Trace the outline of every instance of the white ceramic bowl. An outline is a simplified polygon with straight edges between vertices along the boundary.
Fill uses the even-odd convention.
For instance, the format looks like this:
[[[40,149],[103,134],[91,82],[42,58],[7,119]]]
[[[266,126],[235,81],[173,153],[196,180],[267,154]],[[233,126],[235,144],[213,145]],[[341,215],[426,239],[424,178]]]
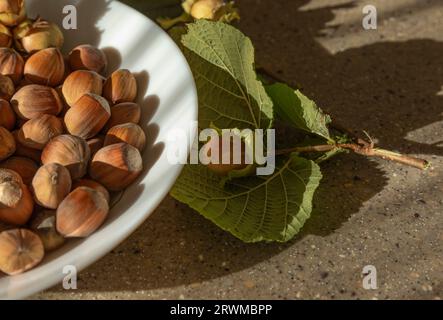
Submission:
[[[26,0],[30,17],[39,15],[61,26],[64,17],[63,8],[67,5],[73,5],[77,8],[78,18],[77,30],[64,30],[66,42],[64,48],[65,53],[78,44],[89,43],[105,49],[110,61],[109,69],[126,68],[137,74],[140,91],[139,102],[143,108],[142,126],[146,131],[150,143],[143,156],[145,169],[139,180],[126,190],[123,197],[112,210],[106,224],[98,231],[87,239],[71,241],[59,250],[46,256],[43,262],[36,268],[22,275],[12,277],[0,276],[0,299],[17,299],[24,298],[61,282],[64,277],[63,270],[65,266],[73,265],[80,271],[105,255],[131,234],[156,208],[171,188],[182,169],[182,165],[173,165],[168,162],[167,153],[179,147],[168,141],[168,131],[178,128],[191,135],[195,134],[192,124],[197,120],[197,97],[194,80],[188,65],[180,50],[164,31],[142,14],[117,1],[101,0]],[[183,161],[188,156],[182,154]]]

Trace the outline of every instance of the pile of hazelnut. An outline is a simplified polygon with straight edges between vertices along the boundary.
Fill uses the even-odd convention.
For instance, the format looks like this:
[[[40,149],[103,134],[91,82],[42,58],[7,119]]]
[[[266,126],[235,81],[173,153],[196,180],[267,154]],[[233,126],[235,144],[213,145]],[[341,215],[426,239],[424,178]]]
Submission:
[[[137,95],[137,81],[129,70],[117,70],[107,78],[103,77],[107,64],[106,56],[101,50],[89,45],[81,45],[75,48],[65,57],[60,50],[64,41],[63,34],[57,25],[39,18],[34,20],[27,18],[24,0],[0,0],[0,271],[9,275],[20,274],[34,267],[41,262],[45,253],[61,247],[67,238],[88,237],[102,225],[108,215],[112,193],[121,191],[129,186],[141,174],[143,167],[141,153],[145,147],[146,137],[139,124],[142,109],[134,102]]]

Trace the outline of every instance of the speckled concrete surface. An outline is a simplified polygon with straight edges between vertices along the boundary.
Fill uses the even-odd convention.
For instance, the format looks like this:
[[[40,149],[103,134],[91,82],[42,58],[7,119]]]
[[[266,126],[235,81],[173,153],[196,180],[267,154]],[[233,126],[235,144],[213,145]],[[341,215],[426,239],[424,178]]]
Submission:
[[[432,161],[432,169],[424,172],[381,161],[368,160],[357,156],[345,155],[323,166],[325,178],[315,200],[315,214],[301,234],[289,244],[244,244],[218,229],[196,213],[168,197],[149,220],[131,237],[107,256],[80,274],[79,290],[68,292],[58,286],[33,297],[37,299],[238,299],[243,298],[300,299],[358,299],[438,299],[443,297],[443,119],[443,3],[439,0],[372,0],[379,10],[379,30],[363,31],[361,27],[362,7],[367,1],[275,0],[239,0],[243,15],[241,29],[251,37],[256,45],[259,64],[273,71],[293,85],[298,85],[322,107],[350,128],[367,130],[384,147],[419,156]],[[365,265],[374,265],[378,272],[378,290],[365,290],[362,286],[362,270]]]

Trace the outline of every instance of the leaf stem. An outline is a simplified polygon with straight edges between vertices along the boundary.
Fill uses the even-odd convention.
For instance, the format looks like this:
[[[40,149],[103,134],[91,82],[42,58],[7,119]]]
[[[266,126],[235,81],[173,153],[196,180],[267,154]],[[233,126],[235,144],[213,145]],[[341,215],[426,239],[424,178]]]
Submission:
[[[296,152],[299,153],[326,152],[338,149],[346,150],[354,152],[354,153],[368,157],[376,157],[406,165],[417,168],[422,170],[426,170],[430,164],[428,161],[414,157],[408,156],[398,153],[378,148],[375,148],[373,144],[365,143],[358,144],[356,143],[346,143],[344,144],[333,144],[310,146],[297,147],[289,149],[277,150],[275,154],[278,155],[282,155]]]

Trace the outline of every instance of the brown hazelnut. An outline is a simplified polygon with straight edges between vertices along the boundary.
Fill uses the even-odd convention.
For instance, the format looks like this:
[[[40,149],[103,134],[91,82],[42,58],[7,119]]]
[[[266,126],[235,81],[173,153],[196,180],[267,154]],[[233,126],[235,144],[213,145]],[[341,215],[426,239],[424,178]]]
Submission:
[[[14,112],[8,101],[1,99],[0,100],[0,126],[1,126],[11,131],[15,126],[16,121],[16,117]]]
[[[0,271],[1,271],[9,275],[15,275],[20,274],[34,267],[40,263],[44,256],[44,247],[42,242],[38,235],[37,235],[31,231],[24,229],[14,229],[0,233]]]
[[[37,213],[35,217],[31,221],[30,226],[33,231],[39,236],[42,241],[45,251],[48,252],[55,250],[61,247],[65,242],[65,238],[57,232],[56,225],[56,211],[49,210],[45,210]]]
[[[32,119],[40,116],[44,114],[54,115],[58,115],[61,111],[63,107],[62,101],[55,89],[45,86],[33,84],[35,85],[29,85],[22,88],[12,97],[11,104],[17,115],[22,119]]]
[[[58,48],[48,48],[37,52],[30,57],[26,62],[24,68],[24,75],[26,79],[32,83],[54,87],[62,83],[65,77],[65,66],[64,57]]]
[[[104,195],[99,191],[86,187],[79,187],[69,194],[62,202],[57,210],[57,214],[56,221],[57,231],[65,237],[71,238],[74,237],[87,237],[97,230],[103,223],[108,215],[109,209],[108,203]]]
[[[13,49],[9,48],[0,48],[0,74],[5,75],[3,76],[8,76],[12,79],[15,84],[19,83],[23,75],[24,65],[24,61],[21,55]]]
[[[14,171],[19,174],[22,179],[24,184],[30,185],[35,174],[39,168],[36,162],[28,158],[14,156],[9,158],[0,164],[0,168],[7,169]]]
[[[13,136],[8,130],[3,127],[0,127],[0,161],[2,161],[8,158],[15,153],[16,149],[16,145],[15,140]]]
[[[0,0],[0,22],[7,26],[15,26],[21,22],[26,18],[26,14],[25,1],[23,0]]]
[[[104,147],[97,152],[91,163],[89,174],[94,180],[102,184],[110,191],[121,191],[130,185],[141,173],[143,168],[142,159],[139,151],[134,147],[125,143],[120,143]]]
[[[106,81],[103,90],[103,94],[106,99],[114,104],[125,102],[132,102],[136,99],[137,95],[137,84],[136,79],[130,71],[125,69],[121,69],[114,72]]]
[[[22,49],[29,53],[34,53],[41,50],[48,48],[60,48],[63,46],[64,40],[63,34],[59,27],[56,24],[39,19],[34,22],[27,21],[21,26],[19,31],[15,32],[14,33],[15,40],[18,48]]]
[[[62,134],[64,130],[62,121],[58,118],[52,115],[45,114],[35,118],[31,119],[24,124],[19,131],[18,135],[18,139],[21,144],[27,147],[39,150],[43,150],[46,144],[53,138]]]
[[[14,94],[15,92],[15,87],[13,82],[10,77],[2,75],[0,75],[0,99],[3,99],[9,101]]]
[[[70,52],[69,56],[69,60],[70,66],[72,70],[87,70],[96,72],[100,74],[104,71],[107,65],[107,60],[106,56],[103,51],[97,48],[90,45],[80,45],[75,48]]]
[[[81,179],[74,182],[72,188],[74,190],[80,187],[87,187],[98,191],[102,193],[105,197],[108,203],[110,202],[110,195],[106,188],[102,185],[97,182],[90,179]]]
[[[103,85],[103,79],[100,75],[95,72],[83,70],[75,71],[68,76],[65,81],[62,88],[63,95],[67,104],[72,107],[80,98],[86,94],[90,93],[98,95],[102,95]]]
[[[18,173],[7,169],[0,169],[0,221],[8,224],[17,225],[22,225],[27,223],[32,214],[34,208],[34,204],[31,193],[26,185],[24,185],[22,180]]]
[[[63,166],[57,163],[50,163],[39,168],[32,181],[32,189],[36,203],[45,208],[52,209],[56,209],[63,199],[68,195],[71,190],[72,182],[69,171]]]
[[[128,123],[132,123],[139,124],[141,117],[141,109],[139,105],[131,102],[121,103],[111,107],[111,117],[104,129],[105,133],[111,128],[117,125]]]
[[[64,119],[66,127],[69,133],[87,139],[92,138],[98,134],[110,118],[110,107],[107,101],[102,97],[95,94],[84,94],[67,112]]]
[[[79,137],[68,135],[62,135],[57,137],[56,137],[49,142],[43,150],[41,159],[43,164],[58,163],[66,167],[69,171],[73,180],[81,178],[86,174],[90,158],[90,150],[86,141]]]
[[[41,151],[36,149],[29,148],[22,145],[18,140],[18,130],[12,132],[16,145],[15,157],[16,156],[25,157],[31,159],[36,162],[40,164],[41,156]]]
[[[0,47],[11,47],[13,38],[11,31],[4,25],[0,23]]]
[[[131,145],[136,148],[141,152],[143,151],[146,145],[146,136],[144,132],[140,126],[136,124],[130,123],[115,126],[109,130],[107,134],[105,139],[104,146],[110,145],[123,142]]]

